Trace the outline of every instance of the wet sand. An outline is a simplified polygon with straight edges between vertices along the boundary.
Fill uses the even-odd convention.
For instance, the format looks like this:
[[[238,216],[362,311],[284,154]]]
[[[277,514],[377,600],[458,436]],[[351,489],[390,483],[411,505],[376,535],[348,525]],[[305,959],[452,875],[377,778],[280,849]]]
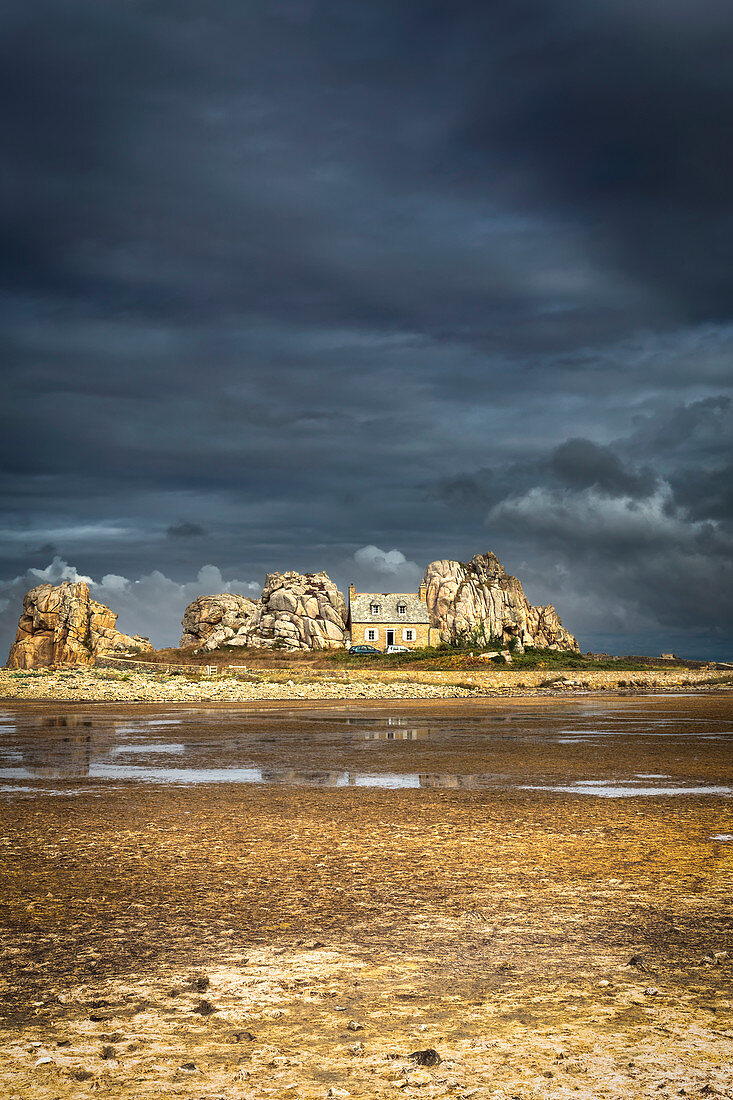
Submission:
[[[2,796],[0,842],[3,1019],[0,1040],[2,1096],[50,1098],[99,1094],[124,1097],[181,1096],[194,1098],[439,1096],[518,1098],[733,1096],[732,928],[733,854],[733,837],[733,798],[712,794],[610,798],[522,788],[528,779],[557,787],[601,777],[620,783],[642,774],[671,775],[670,783],[715,785],[731,781],[730,700],[695,698],[603,701],[630,733],[597,738],[600,714],[564,703],[548,705],[545,737],[525,701],[474,710],[465,705],[400,708],[394,732],[431,730],[440,716],[451,716],[451,730],[415,739],[370,740],[366,733],[388,733],[396,712],[341,708],[339,718],[355,717],[351,740],[306,710],[263,710],[278,736],[243,723],[225,756],[274,769],[412,774],[431,775],[503,775],[506,785],[403,788],[276,784],[94,782],[79,764],[48,776],[46,788]],[[162,721],[155,738],[143,729],[125,733],[126,745],[180,742],[194,769],[213,764],[217,739],[230,735],[231,715],[223,712],[208,728],[164,725],[180,708],[145,710]],[[120,746],[119,732],[109,741],[112,719],[132,723],[142,708],[57,707],[35,737],[85,749],[88,714],[108,713],[89,758]],[[436,1050],[442,1061],[423,1066],[410,1053]],[[37,744],[36,782],[42,782],[43,753]],[[460,723],[474,714],[478,723],[472,736]]]

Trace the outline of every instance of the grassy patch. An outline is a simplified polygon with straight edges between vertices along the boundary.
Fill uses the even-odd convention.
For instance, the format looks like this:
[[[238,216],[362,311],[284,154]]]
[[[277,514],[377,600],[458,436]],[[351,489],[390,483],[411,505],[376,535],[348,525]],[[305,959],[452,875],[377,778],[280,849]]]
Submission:
[[[193,654],[192,649],[168,649],[142,655],[140,661],[184,666],[188,672],[177,675],[204,675],[205,666],[215,666],[222,677],[232,675],[244,681],[261,674],[272,680],[275,670],[294,680],[300,675],[312,676],[336,670],[454,671],[529,670],[563,671],[572,674],[582,671],[650,671],[655,668],[676,669],[685,666],[674,662],[657,662],[652,659],[637,660],[626,658],[598,658],[568,651],[529,649],[523,654],[512,651],[512,664],[507,666],[500,657],[493,660],[481,655],[506,646],[448,645],[444,643],[394,654],[351,655],[344,649],[305,651],[291,651],[266,648],[223,647],[204,654]],[[230,664],[239,666],[230,670]]]
[[[365,656],[350,656],[347,652],[333,654],[332,663],[352,668],[417,669],[442,671],[479,670],[489,671],[496,668],[520,670],[546,669],[550,671],[564,671],[569,672],[609,670],[616,671],[649,671],[649,666],[642,662],[610,658],[601,660],[574,652],[543,649],[529,649],[523,654],[512,653],[512,665],[506,665],[501,656],[487,659],[483,654],[494,650],[471,648],[441,646],[418,649],[402,654],[377,654]]]
[[[519,669],[537,669],[560,670],[569,672],[586,670],[591,671],[650,671],[650,667],[644,663],[621,659],[598,659],[571,652],[542,649],[527,649],[524,654],[513,654],[513,667]]]

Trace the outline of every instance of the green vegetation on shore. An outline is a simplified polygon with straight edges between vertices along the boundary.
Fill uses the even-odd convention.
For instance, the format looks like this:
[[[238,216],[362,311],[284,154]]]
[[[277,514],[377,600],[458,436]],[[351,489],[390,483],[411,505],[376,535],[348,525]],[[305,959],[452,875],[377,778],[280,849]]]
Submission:
[[[542,669],[553,671],[579,672],[585,670],[637,671],[648,670],[649,664],[645,661],[632,658],[595,657],[568,651],[560,651],[545,649],[528,649],[523,653],[511,652],[512,662],[508,666],[501,655],[491,658],[485,654],[495,651],[464,647],[445,646],[426,647],[401,654],[378,654],[366,657],[352,657],[348,653],[338,652],[333,655],[333,662],[343,664],[358,664],[365,667],[402,669],[416,665],[422,668],[441,670],[464,669],[490,669],[494,667],[517,670]],[[659,661],[659,667],[674,668],[685,667],[675,661]]]
[[[512,652],[512,662],[508,665],[501,656],[489,657],[498,647],[487,648],[443,645],[435,647],[425,647],[395,654],[352,655],[343,649],[303,651],[289,651],[282,649],[222,646],[211,652],[195,653],[190,649],[167,649],[138,655],[140,662],[197,667],[209,665],[224,669],[231,665],[245,667],[250,670],[279,668],[306,671],[321,669],[340,669],[440,671],[476,671],[500,668],[509,671],[542,670],[573,675],[585,671],[648,671],[652,668],[677,669],[687,667],[683,661],[630,657],[614,657],[544,649],[528,649],[523,653]]]

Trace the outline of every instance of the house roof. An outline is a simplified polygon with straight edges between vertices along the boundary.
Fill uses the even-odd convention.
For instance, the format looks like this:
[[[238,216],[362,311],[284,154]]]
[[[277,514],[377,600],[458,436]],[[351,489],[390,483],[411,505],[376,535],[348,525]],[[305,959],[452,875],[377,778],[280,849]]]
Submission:
[[[376,623],[393,623],[400,622],[429,624],[428,608],[416,593],[358,593],[350,598],[350,610],[351,622],[363,624]],[[406,613],[401,615],[397,612],[398,604],[406,605]],[[371,604],[379,604],[379,611],[376,615],[370,611]]]

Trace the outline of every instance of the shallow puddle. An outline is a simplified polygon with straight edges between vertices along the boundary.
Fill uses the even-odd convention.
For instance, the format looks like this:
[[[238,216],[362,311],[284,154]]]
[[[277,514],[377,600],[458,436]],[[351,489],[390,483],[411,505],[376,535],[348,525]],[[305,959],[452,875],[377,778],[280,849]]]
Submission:
[[[11,706],[0,712],[0,790],[5,796],[37,789],[77,794],[127,782],[163,785],[250,784],[353,788],[475,790],[520,789],[609,798],[710,794],[732,795],[733,740],[729,699],[710,696],[549,703],[541,706],[415,705],[401,711],[340,706],[316,708],[141,708],[102,705],[54,706],[46,704]]]

